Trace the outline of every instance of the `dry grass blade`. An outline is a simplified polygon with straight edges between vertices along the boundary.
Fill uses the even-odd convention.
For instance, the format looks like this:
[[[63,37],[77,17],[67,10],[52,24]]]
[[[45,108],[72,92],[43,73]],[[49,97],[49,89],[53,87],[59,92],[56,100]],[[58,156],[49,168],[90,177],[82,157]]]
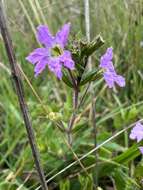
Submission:
[[[34,35],[36,39],[36,30],[34,25],[30,17],[24,4],[21,0],[18,0],[19,3],[28,21],[34,34]],[[40,43],[39,44],[40,46]]]
[[[36,10],[36,6],[35,8],[33,0],[28,0],[29,3],[32,9],[35,16],[36,20],[38,24],[41,24],[41,21],[38,13],[40,13]]]
[[[41,8],[41,6],[38,0],[35,0],[35,4],[37,9],[37,11],[41,17],[42,21],[45,25],[47,24],[46,19]]]

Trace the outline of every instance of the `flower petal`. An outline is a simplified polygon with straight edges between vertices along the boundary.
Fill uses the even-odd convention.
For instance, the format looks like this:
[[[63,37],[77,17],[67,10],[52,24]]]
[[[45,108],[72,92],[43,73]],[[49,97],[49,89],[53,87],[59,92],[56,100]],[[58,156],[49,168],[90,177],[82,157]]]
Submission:
[[[139,149],[141,153],[142,155],[143,153],[143,147],[139,147]]]
[[[37,63],[38,62],[45,57],[49,56],[48,55],[48,50],[45,48],[38,48],[36,49],[26,57],[26,61],[27,60],[33,64]]]
[[[125,78],[120,75],[117,75],[115,79],[115,81],[120,87],[124,87],[125,85]]]
[[[38,29],[37,34],[37,38],[39,42],[49,48],[51,47],[54,42],[54,38],[51,34],[47,26],[43,25],[39,25],[41,26],[38,26],[37,31]]]
[[[137,123],[136,123],[135,127],[132,129],[129,137],[132,139],[136,139],[138,143],[139,142],[143,139],[143,125],[139,122]]]
[[[130,133],[129,138],[133,140],[137,139],[136,138],[136,134],[134,133]]]
[[[49,70],[54,73],[57,77],[57,78],[61,79],[62,77],[62,66],[60,62],[60,59],[58,58],[51,58],[48,63]]]
[[[143,138],[143,132],[142,134],[140,133],[136,136],[137,142],[140,142]]]
[[[67,68],[71,70],[73,70],[75,65],[74,61],[72,60],[71,53],[71,52],[66,50],[64,52],[60,57],[60,61],[64,63],[62,64]]]
[[[64,25],[61,29],[61,30],[58,31],[55,38],[56,42],[56,43],[60,44],[63,49],[67,43],[68,38],[70,30],[70,25],[72,24],[68,23]]]
[[[99,66],[104,69],[112,71],[115,70],[115,69],[112,62],[110,61],[102,60],[104,61],[101,61]]]
[[[113,49],[111,46],[109,49],[108,47],[104,55],[101,56],[100,63],[100,67],[103,68],[107,69],[112,68],[114,68],[112,63],[113,53]]]
[[[35,75],[36,76],[37,76],[45,69],[48,62],[48,60],[46,59],[41,59],[36,65],[34,69]]]
[[[113,56],[113,49],[114,48],[110,47],[108,48],[107,49],[105,56],[104,54],[105,58],[107,58],[108,60],[112,60]]]
[[[111,72],[107,71],[105,72],[104,72],[103,76],[109,88],[113,88],[114,86],[114,78]]]

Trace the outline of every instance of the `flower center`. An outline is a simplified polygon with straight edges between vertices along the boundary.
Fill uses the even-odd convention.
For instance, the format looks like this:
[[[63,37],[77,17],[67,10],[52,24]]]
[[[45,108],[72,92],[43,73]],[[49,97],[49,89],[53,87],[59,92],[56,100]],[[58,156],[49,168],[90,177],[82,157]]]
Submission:
[[[53,57],[57,57],[63,54],[63,52],[62,48],[58,45],[54,46],[51,50],[51,54]]]

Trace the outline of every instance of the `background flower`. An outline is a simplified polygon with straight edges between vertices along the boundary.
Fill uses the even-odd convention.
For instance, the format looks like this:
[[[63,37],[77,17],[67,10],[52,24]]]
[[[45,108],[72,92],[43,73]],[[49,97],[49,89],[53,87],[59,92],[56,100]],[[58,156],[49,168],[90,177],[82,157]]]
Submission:
[[[103,75],[104,79],[106,82],[109,88],[113,88],[115,85],[115,83],[119,85],[120,87],[124,87],[125,85],[125,78],[120,75],[117,74],[114,67],[112,62],[113,54],[113,49],[111,46],[109,49],[108,47],[104,55],[101,56],[100,63],[100,67],[104,69],[104,71]]]
[[[143,125],[139,122],[138,122],[133,129],[132,129],[129,137],[134,140],[136,139],[138,143],[139,142],[143,139]]]

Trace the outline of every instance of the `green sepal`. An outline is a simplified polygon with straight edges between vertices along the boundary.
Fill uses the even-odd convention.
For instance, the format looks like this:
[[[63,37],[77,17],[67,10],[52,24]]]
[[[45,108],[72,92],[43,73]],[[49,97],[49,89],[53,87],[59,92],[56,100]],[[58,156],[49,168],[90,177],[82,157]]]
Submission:
[[[65,84],[71,88],[75,88],[74,87],[69,75],[66,70],[63,70],[63,75],[62,79]]]
[[[99,34],[93,41],[89,42],[81,42],[81,57],[85,56],[89,57],[90,56],[98,49],[104,44],[104,40],[103,39]]]
[[[84,75],[83,75],[82,79],[80,83],[80,86],[84,85],[89,82],[94,81],[98,79],[102,76],[102,71],[98,69],[93,69],[93,70]]]
[[[76,67],[79,73],[83,73],[85,68],[80,64],[78,63],[76,63]]]

